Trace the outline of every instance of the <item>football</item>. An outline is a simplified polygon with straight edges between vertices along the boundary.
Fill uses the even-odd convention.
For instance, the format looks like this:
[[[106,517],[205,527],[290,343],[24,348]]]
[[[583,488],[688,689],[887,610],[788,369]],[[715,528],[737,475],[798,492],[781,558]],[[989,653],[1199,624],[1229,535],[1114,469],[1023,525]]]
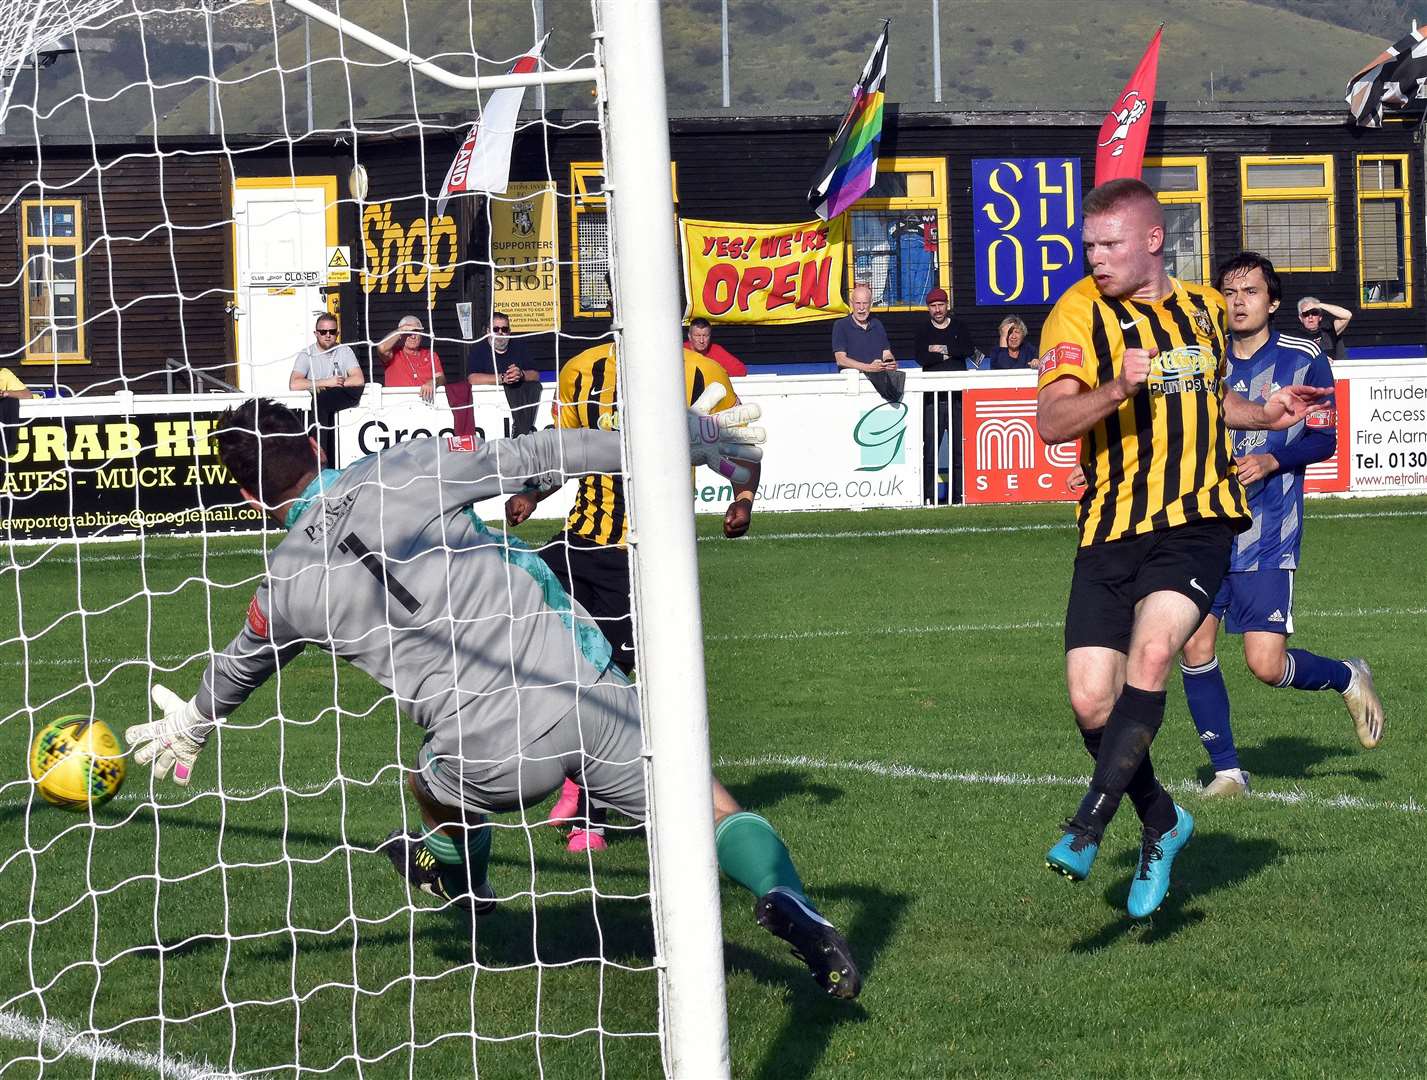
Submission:
[[[118,792],[126,775],[126,764],[123,747],[110,728],[102,721],[81,715],[70,715],[51,721],[38,732],[32,745],[30,756],[30,774],[43,798],[48,802],[64,809],[79,810],[104,804]]]

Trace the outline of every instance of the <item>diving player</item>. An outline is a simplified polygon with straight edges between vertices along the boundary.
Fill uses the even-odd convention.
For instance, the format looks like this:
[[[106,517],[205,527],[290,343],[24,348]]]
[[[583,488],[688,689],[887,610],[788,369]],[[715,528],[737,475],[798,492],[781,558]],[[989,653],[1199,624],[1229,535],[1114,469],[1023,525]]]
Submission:
[[[136,761],[185,785],[211,731],[310,643],[350,662],[390,691],[400,708],[428,734],[407,777],[425,827],[417,833],[392,832],[383,848],[412,887],[480,914],[494,903],[487,878],[492,832],[485,817],[538,803],[568,777],[579,776],[594,802],[643,820],[646,796],[637,692],[611,664],[610,646],[538,558],[491,533],[469,507],[541,474],[616,475],[621,467],[620,438],[610,432],[546,430],[514,440],[419,439],[399,444],[339,471],[327,469],[301,415],[270,401],[255,398],[224,415],[214,434],[220,457],[252,504],[289,531],[273,552],[239,635],[207,665],[196,696],[186,702],[159,684],[151,692],[163,717],[125,732]],[[715,837],[720,868],[756,895],[755,917],[767,930],[790,943],[828,994],[851,999],[860,991],[860,976],[843,937],[811,906],[783,841],[763,817],[745,810],[714,780]],[[728,468],[728,457],[756,458],[763,432],[745,427],[754,410],[732,411],[711,424],[703,403],[689,415],[692,459]]]

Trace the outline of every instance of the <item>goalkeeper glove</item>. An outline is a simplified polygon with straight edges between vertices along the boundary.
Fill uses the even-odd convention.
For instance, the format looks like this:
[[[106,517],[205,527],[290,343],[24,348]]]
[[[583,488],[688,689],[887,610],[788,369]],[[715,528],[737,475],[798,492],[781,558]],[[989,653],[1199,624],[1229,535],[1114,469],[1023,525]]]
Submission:
[[[190,782],[192,766],[214,725],[199,712],[194,698],[184,701],[161,684],[155,684],[152,690],[152,701],[163,712],[163,719],[145,724],[130,726],[125,730],[125,740],[134,750],[134,761],[139,764],[151,763],[154,779],[163,780],[172,768],[176,784],[187,786]]]
[[[741,404],[715,414],[709,413],[724,397],[725,389],[717,383],[709,386],[688,411],[688,422],[692,465],[706,464],[735,483],[746,483],[752,474],[737,461],[757,462],[762,459],[761,443],[767,438],[764,428],[750,426],[750,422],[762,416],[760,407],[754,404]]]
[[[735,483],[745,483],[750,477],[750,471],[734,459],[751,462],[761,461],[762,455],[760,444],[766,440],[766,429],[749,426],[749,422],[761,417],[761,408],[755,404],[742,404],[712,415],[709,410],[721,402],[727,391],[718,384],[711,384],[687,412],[691,462],[692,466],[707,465]],[[601,430],[618,431],[622,427],[618,410],[599,415],[597,425]]]

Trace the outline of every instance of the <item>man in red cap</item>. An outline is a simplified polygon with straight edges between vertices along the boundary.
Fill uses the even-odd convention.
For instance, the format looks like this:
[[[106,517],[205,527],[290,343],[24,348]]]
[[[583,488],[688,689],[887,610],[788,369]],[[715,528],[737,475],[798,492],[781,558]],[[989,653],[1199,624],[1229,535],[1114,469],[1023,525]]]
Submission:
[[[935,287],[926,296],[929,320],[917,330],[915,361],[926,371],[965,371],[975,350],[965,326],[951,317],[948,293],[940,287]],[[941,442],[950,428],[959,429],[959,409],[953,409],[952,395],[946,391],[923,394],[924,466],[924,501],[937,503]],[[953,430],[950,450],[952,482],[951,501],[960,501],[960,431]]]

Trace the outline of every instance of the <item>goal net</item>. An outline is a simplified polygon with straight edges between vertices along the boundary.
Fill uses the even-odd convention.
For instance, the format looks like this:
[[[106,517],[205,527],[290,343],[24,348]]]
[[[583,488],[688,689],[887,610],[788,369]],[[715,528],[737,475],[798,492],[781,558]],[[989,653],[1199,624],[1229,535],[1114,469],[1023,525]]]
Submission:
[[[0,812],[9,833],[0,878],[0,1077],[609,1076],[727,1074],[693,541],[686,480],[651,440],[684,430],[683,402],[640,363],[677,339],[677,285],[647,293],[646,272],[675,282],[673,242],[637,267],[626,248],[671,220],[657,9],[649,2],[465,3],[8,0],[0,6],[0,298],[13,331],[0,346],[0,366],[38,394],[0,415],[10,452],[0,471],[6,540],[0,574]],[[474,921],[393,865],[389,834],[430,835],[410,783],[445,723],[473,742],[506,723],[523,762],[554,701],[585,709],[592,625],[551,598],[565,550],[561,518],[577,479],[519,530],[506,525],[506,497],[529,479],[530,459],[496,455],[506,492],[453,512],[461,462],[524,418],[550,428],[558,367],[579,352],[617,341],[627,497],[641,512],[632,588],[643,743],[631,752],[651,776],[648,827],[614,814],[604,850],[572,850],[543,799],[491,818],[493,912]],[[69,715],[125,728],[164,720],[155,685],[185,698],[250,678],[225,651],[240,630],[259,642],[259,686],[210,734],[185,787],[132,760],[112,801],[59,810],[22,764],[46,725]],[[323,451],[363,479],[342,507],[320,497],[343,479],[323,473],[299,556],[284,528],[248,503],[210,438],[222,412],[258,396],[281,400],[311,423]],[[499,191],[447,190],[448,171],[476,134],[484,169],[507,173]],[[377,532],[336,531],[342,514],[365,499]],[[488,335],[503,318],[520,362],[510,365]],[[445,643],[446,657],[417,670],[415,641]],[[376,623],[353,613],[364,588],[381,603]],[[564,645],[534,661],[539,635]],[[299,600],[313,572],[331,584]],[[524,92],[518,113],[496,95]],[[547,604],[531,611],[532,580]]]

